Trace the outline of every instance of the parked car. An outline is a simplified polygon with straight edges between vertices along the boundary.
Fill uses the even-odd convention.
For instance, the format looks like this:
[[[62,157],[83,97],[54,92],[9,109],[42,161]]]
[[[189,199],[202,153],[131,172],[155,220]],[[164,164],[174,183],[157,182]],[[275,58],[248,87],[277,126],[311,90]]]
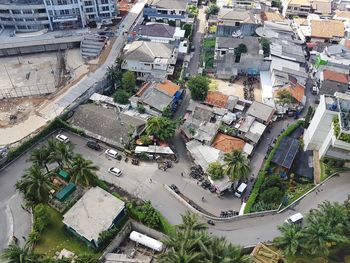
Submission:
[[[241,198],[241,197],[246,189],[247,188],[247,184],[245,183],[241,183],[237,189],[236,188],[235,195],[236,197]]]
[[[56,139],[62,143],[66,143],[65,144],[70,142],[69,138],[66,136],[62,134],[58,134],[56,137]]]
[[[177,186],[173,184],[171,184],[170,187],[175,193],[179,194],[180,192]]]
[[[116,150],[111,149],[107,149],[105,152],[106,155],[115,159],[117,159],[118,153]]]
[[[292,224],[302,224],[303,219],[303,215],[302,214],[298,212],[298,213],[295,214],[291,216],[285,220],[285,223]]]
[[[97,143],[99,142],[93,141],[89,141],[86,143],[87,147],[88,147],[94,150],[99,151],[101,150],[101,146]]]
[[[121,169],[120,171],[119,169],[115,167],[111,167],[108,171],[109,173],[118,177],[122,175]]]

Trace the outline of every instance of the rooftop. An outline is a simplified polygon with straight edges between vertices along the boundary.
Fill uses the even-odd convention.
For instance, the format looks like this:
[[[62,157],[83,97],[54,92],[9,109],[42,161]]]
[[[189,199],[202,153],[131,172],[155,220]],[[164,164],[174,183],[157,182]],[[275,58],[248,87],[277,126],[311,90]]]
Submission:
[[[150,0],[149,2],[148,0],[148,5],[153,6],[158,8],[169,9],[186,9],[188,1],[184,0]]]
[[[217,133],[211,146],[221,151],[226,153],[235,150],[242,150],[245,144],[245,141],[239,138],[238,138],[223,134],[224,133]]]
[[[301,45],[298,45],[286,40],[279,40],[275,39],[277,40],[272,41],[270,45],[270,47],[271,55],[297,62],[301,63],[305,63],[305,54]]]
[[[342,11],[336,10],[333,19],[338,20],[350,20],[350,12],[348,11]]]
[[[229,24],[237,22],[244,23],[256,23],[254,14],[253,13],[243,9],[242,10],[238,9],[227,8],[223,8],[219,10],[218,16],[219,24]],[[234,25],[236,24],[231,24]]]
[[[305,99],[305,88],[299,84],[297,83],[296,85],[288,84],[284,87],[277,90],[276,91],[276,95],[274,96],[278,95],[278,91],[279,92],[282,90],[286,90],[289,92],[290,92],[294,99],[296,99],[299,103],[303,103]]]
[[[250,115],[265,122],[266,122],[270,121],[275,111],[273,107],[267,105],[256,101],[254,101],[247,111],[247,115]]]
[[[163,58],[170,59],[172,55],[174,47],[173,45],[161,43],[153,42],[139,41],[135,41],[131,43],[129,47],[126,51],[124,55],[124,58],[128,60],[134,60],[146,62],[153,62],[157,58]]]
[[[247,52],[251,55],[259,55],[260,45],[257,37],[247,37],[241,38],[221,37],[217,37],[216,40],[216,48],[221,49],[232,49],[237,48],[240,44],[244,44],[247,48]]]
[[[263,21],[267,21],[279,23],[284,23],[285,21],[285,20],[282,15],[278,12],[269,12],[265,11],[267,12],[261,12],[261,17]]]
[[[167,38],[173,38],[175,31],[176,27],[171,26],[167,24],[159,23],[149,23],[145,25],[138,25],[138,27],[135,27],[134,30],[136,33],[142,36],[158,37]]]
[[[63,215],[63,223],[67,226],[71,228],[80,235],[90,241],[97,241],[101,232],[108,229],[113,223],[113,221],[124,208],[124,202],[102,189],[98,187],[93,187],[88,190],[74,205],[70,210]]]
[[[310,6],[311,4],[309,0],[290,0],[288,4],[291,5],[296,5],[300,6],[298,5],[306,6]]]
[[[208,169],[209,163],[220,161],[222,154],[220,150],[216,149],[213,147],[205,145],[196,140],[192,140],[188,142],[187,141],[186,146],[191,155],[194,159],[196,164],[200,165],[205,171]]]
[[[254,143],[258,143],[258,142],[263,134],[267,126],[257,121],[254,121],[250,127],[248,131],[245,135],[245,139],[246,138]]]
[[[323,38],[327,39],[335,37],[344,37],[344,26],[343,22],[336,20],[311,20],[311,37]]]
[[[229,97],[229,96],[223,94],[223,93],[215,91],[208,91],[207,97],[205,99],[204,103],[209,104],[207,105],[215,106],[221,108],[225,108],[226,105],[228,101]]]
[[[329,70],[324,70],[323,73],[323,79],[325,80],[329,80],[341,83],[348,84],[349,82],[348,75],[346,74],[341,73]]]
[[[163,92],[168,94],[172,96],[174,96],[177,91],[180,90],[180,86],[179,86],[171,81],[170,80],[166,80],[162,82],[160,82],[155,84],[155,87],[159,90],[163,91]]]
[[[299,141],[296,139],[286,136],[281,141],[272,159],[272,162],[287,169],[290,169],[292,165],[297,153],[299,149]]]
[[[312,7],[315,11],[315,13],[323,15],[328,15],[332,13],[331,3],[329,0],[328,2],[322,1],[315,1],[312,3]]]

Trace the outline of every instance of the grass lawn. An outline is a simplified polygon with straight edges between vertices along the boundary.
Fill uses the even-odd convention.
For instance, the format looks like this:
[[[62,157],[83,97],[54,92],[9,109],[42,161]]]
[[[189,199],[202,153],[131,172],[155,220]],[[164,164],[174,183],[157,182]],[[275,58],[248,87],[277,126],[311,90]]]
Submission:
[[[209,90],[210,91],[217,91],[218,85],[217,81],[213,79],[210,79]]]
[[[204,54],[204,58],[205,66],[206,69],[212,69],[214,65],[214,51],[208,50],[206,50]]]
[[[48,206],[47,210],[49,214],[50,222],[49,226],[42,233],[40,241],[35,245],[35,252],[41,254],[45,255],[50,258],[53,257],[56,251],[60,251],[64,248],[68,249],[76,254],[95,254],[95,251],[91,249],[83,242],[74,237],[64,229],[64,226],[62,222],[63,216],[52,208]]]
[[[205,38],[203,41],[203,48],[206,49],[210,49],[215,47],[216,38],[214,37],[210,37],[212,38]]]

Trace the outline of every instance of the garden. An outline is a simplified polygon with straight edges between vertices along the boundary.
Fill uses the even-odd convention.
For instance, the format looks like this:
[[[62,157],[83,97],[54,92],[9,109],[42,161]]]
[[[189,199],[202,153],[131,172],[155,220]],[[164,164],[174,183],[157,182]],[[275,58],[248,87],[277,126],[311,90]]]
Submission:
[[[213,69],[214,67],[214,53],[216,38],[214,37],[208,37],[203,40],[203,46],[202,44],[203,49],[203,53],[202,58],[205,69]]]
[[[283,138],[293,133],[299,126],[303,125],[303,121],[301,120],[289,126],[285,131],[284,130],[276,140],[275,144],[267,156],[262,168],[258,175],[251,193],[246,204],[245,213],[259,212],[262,211],[279,209],[290,204],[314,187],[313,182],[308,179],[286,171],[280,167],[272,163],[272,159]]]

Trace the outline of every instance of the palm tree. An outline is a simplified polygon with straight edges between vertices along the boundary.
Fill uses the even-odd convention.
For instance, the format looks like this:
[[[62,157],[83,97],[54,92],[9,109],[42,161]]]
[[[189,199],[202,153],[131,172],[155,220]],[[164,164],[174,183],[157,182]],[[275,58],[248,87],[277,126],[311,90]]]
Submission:
[[[35,203],[39,203],[48,200],[49,190],[54,187],[51,181],[51,173],[43,173],[42,169],[37,165],[35,164],[28,169],[27,169],[25,174],[21,180],[16,183],[16,189],[23,193],[26,199]]]
[[[32,263],[30,262],[36,263],[40,260],[40,255],[36,254],[33,253],[29,244],[27,243],[22,247],[14,244],[10,244],[8,247],[4,249],[3,253],[1,255],[1,259],[4,260],[9,263]]]
[[[197,263],[201,262],[201,254],[197,252],[192,253],[194,252],[188,251],[185,247],[181,246],[176,250],[173,248],[169,249],[169,250],[161,255],[159,262],[162,263]]]
[[[224,174],[228,176],[232,182],[234,182],[238,180],[245,180],[248,178],[250,170],[249,163],[248,159],[247,158],[244,154],[242,150],[233,150],[233,151],[229,153],[225,153],[224,158]]]
[[[93,162],[89,160],[85,160],[82,156],[78,154],[73,158],[70,170],[70,172],[72,176],[71,180],[75,182],[76,184],[78,183],[87,186],[93,185],[96,181],[96,176],[94,172],[99,170],[97,169],[99,169],[97,166],[93,165]]]
[[[57,162],[61,168],[65,167],[63,166],[70,167],[74,155],[73,150],[73,145],[71,144],[65,144],[61,143],[57,142],[59,143],[53,143],[49,144],[50,154],[49,153],[49,158],[51,162]]]
[[[45,146],[40,147],[42,148],[37,148],[32,151],[29,160],[31,161],[35,164],[42,168],[45,168],[48,173],[49,171],[47,165],[49,162],[50,161],[49,156],[49,151],[47,147]]]
[[[198,217],[193,213],[191,213],[187,211],[184,215],[181,215],[183,224],[178,225],[178,229],[183,230],[187,230],[198,231],[205,230],[207,229],[207,225],[203,223],[198,222]]]
[[[346,236],[341,234],[335,233],[333,228],[329,222],[326,217],[320,223],[320,217],[312,213],[307,217],[308,226],[303,230],[303,239],[305,240],[303,246],[309,254],[314,255],[320,253],[320,254],[329,255],[329,248],[336,245],[340,243],[345,243],[349,241],[349,240]]]
[[[210,243],[206,245],[201,242],[201,249],[205,255],[203,262],[208,263],[217,263],[215,262],[228,263],[232,262],[239,263],[244,263],[249,262],[249,256],[243,255],[241,248],[232,245],[227,243],[226,239],[223,237],[214,237],[210,239]]]
[[[339,234],[350,233],[349,227],[350,223],[350,218],[344,208],[344,206],[336,202],[334,203],[329,202],[329,201],[322,202],[324,203],[318,205],[318,210],[312,212],[313,215],[319,217],[317,221],[321,221],[328,222],[333,231],[334,232]]]
[[[300,226],[295,224],[288,224],[286,223],[278,227],[282,235],[274,239],[274,244],[275,244],[279,247],[284,248],[285,254],[288,255],[295,255],[301,247],[302,237],[302,230]]]

